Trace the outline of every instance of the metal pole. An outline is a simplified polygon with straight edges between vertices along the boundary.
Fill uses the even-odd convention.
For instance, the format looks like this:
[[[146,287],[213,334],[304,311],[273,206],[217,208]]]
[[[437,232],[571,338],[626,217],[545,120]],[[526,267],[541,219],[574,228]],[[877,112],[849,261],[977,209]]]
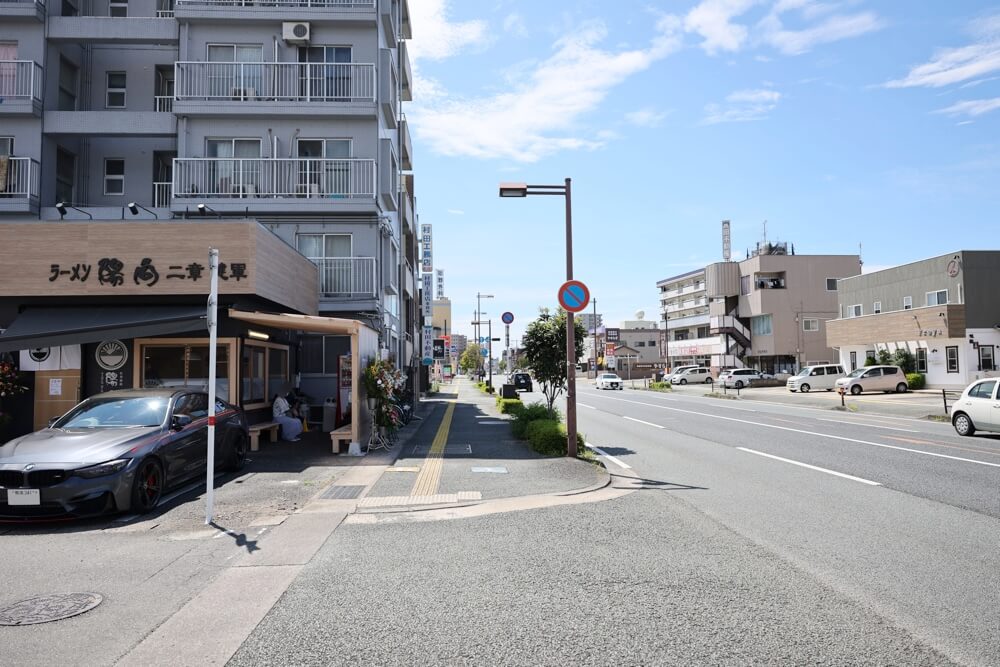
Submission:
[[[569,312],[567,316],[567,456],[576,458],[577,454],[577,432],[576,393],[575,372],[576,368],[575,347],[575,329],[573,313]],[[565,185],[566,251],[566,262],[567,280],[572,280],[573,276],[572,245],[571,178],[565,178]]]
[[[491,322],[491,318],[488,322],[488,353],[487,362],[489,369],[488,388],[492,389],[493,386],[492,381],[492,343]]]
[[[598,343],[597,334],[597,320],[596,297],[593,300],[594,311],[593,326],[593,368],[596,379],[597,369],[597,347]]]
[[[208,425],[207,445],[206,498],[206,524],[211,524],[213,519],[214,493],[215,429],[216,402],[217,324],[218,280],[218,258],[219,254],[217,248],[209,248],[210,291],[207,314],[209,333]]]

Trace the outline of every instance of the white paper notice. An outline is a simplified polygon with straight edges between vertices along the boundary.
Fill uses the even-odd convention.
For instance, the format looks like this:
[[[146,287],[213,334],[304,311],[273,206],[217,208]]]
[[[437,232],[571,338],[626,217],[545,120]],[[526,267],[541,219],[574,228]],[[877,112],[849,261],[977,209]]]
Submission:
[[[49,396],[62,396],[62,378],[50,378],[49,383]]]

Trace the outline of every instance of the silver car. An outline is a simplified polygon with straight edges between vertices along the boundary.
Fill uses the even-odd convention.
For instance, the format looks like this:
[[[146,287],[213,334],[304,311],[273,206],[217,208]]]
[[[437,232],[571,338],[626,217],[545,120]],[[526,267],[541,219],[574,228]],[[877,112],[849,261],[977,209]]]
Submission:
[[[205,474],[207,461],[208,395],[203,389],[176,387],[170,388],[124,390],[98,394],[83,401],[45,429],[14,439],[0,446],[0,517],[23,519],[91,515],[114,511],[148,512],[156,507],[166,489]],[[238,469],[244,466],[249,439],[246,418],[241,408],[217,400],[216,415],[215,461],[219,468]]]
[[[849,392],[853,395],[857,395],[865,391],[876,391],[904,393],[908,390],[908,386],[905,374],[899,366],[871,366],[856,369],[846,376],[836,380],[835,386],[839,392]]]

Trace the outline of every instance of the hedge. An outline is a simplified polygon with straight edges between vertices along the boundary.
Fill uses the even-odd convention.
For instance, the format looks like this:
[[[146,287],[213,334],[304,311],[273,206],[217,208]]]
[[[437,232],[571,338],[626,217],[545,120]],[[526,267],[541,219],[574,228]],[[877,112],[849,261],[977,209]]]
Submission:
[[[920,373],[907,373],[906,378],[909,389],[916,390],[924,388],[926,381],[924,374]]]
[[[533,450],[543,455],[552,456],[567,456],[567,431],[563,425],[553,420],[542,419],[531,422],[527,428],[528,440]],[[577,433],[577,444],[578,450],[582,451],[585,447],[583,434]]]
[[[521,400],[519,399],[505,399],[498,396],[497,399],[497,404],[500,414],[512,414],[516,415],[521,413],[525,408]]]

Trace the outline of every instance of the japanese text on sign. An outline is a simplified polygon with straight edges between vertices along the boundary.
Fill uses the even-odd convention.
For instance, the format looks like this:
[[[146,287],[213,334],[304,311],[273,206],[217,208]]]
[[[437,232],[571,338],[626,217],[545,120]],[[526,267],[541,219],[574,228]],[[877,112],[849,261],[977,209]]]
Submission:
[[[92,277],[101,285],[116,287],[123,285],[126,281],[126,266],[119,258],[106,258],[99,259],[96,265],[87,263],[59,264],[54,263],[49,266],[49,283],[65,279],[71,282],[87,283]],[[197,281],[203,278],[207,279],[207,267],[197,262],[192,262],[185,264],[167,264],[163,280],[182,280]],[[131,278],[135,285],[155,286],[160,281],[161,275],[152,258],[143,258],[137,266],[131,268]],[[247,263],[233,263],[229,264],[219,263],[219,278],[226,281],[231,280],[240,281],[249,278]]]

